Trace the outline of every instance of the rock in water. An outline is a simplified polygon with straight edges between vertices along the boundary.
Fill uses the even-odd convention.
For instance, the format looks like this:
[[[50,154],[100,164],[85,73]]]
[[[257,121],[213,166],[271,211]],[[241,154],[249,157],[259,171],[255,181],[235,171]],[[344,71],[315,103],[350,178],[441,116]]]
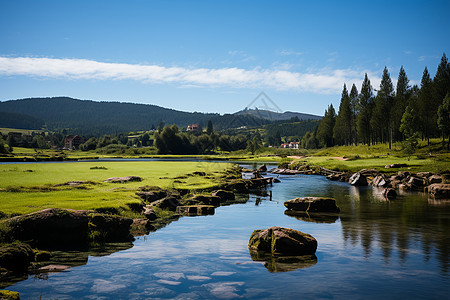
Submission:
[[[436,183],[428,186],[428,191],[429,195],[436,199],[450,199],[450,184],[442,184]]]
[[[372,184],[375,187],[387,187],[389,184],[389,180],[383,175],[378,175],[373,179]]]
[[[284,204],[287,209],[293,211],[317,212],[338,212],[341,210],[336,206],[336,202],[334,198],[317,197],[305,197],[301,198],[298,198],[290,200],[287,200]]]
[[[248,246],[250,251],[259,251],[269,253],[276,256],[295,256],[310,255],[314,254],[317,248],[317,240],[310,235],[293,229],[278,227],[273,227],[263,230],[255,230],[251,235]]]
[[[392,199],[396,198],[397,194],[395,190],[396,189],[390,188],[386,188],[383,192],[383,196],[388,199]]]
[[[349,182],[351,185],[360,186],[366,186],[368,185],[367,181],[366,176],[358,172],[356,173],[355,173],[350,177]]]

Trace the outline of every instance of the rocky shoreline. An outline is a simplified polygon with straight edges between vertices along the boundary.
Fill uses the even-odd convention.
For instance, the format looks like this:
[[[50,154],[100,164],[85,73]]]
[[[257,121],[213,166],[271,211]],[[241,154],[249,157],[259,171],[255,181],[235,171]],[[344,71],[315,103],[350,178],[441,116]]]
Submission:
[[[382,193],[386,199],[391,199],[395,198],[397,194],[396,190],[422,192],[428,193],[429,197],[435,199],[450,199],[450,171],[446,171],[441,174],[429,172],[420,172],[414,173],[406,171],[400,171],[389,173],[381,172],[376,169],[363,169],[355,173],[334,171],[315,166],[303,165],[295,169],[283,168],[276,168],[268,171],[273,174],[284,175],[319,175],[326,176],[328,180],[346,182],[352,185],[359,186],[365,186],[370,185],[384,189]],[[386,169],[404,167],[392,164],[385,167]]]

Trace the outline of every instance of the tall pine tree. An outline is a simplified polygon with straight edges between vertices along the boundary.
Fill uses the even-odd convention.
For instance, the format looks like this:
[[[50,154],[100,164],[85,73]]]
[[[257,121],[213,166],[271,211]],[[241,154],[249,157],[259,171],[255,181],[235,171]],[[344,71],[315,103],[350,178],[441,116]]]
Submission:
[[[433,87],[431,78],[429,73],[427,67],[425,67],[422,78],[421,82],[421,86],[419,92],[417,102],[418,100],[417,106],[416,104],[418,110],[417,114],[419,118],[418,122],[421,126],[420,130],[422,133],[422,138],[427,140],[429,146],[430,142],[429,140],[432,135],[437,122],[436,117],[436,110],[432,109],[433,105],[432,106],[433,100],[432,95]]]
[[[443,100],[450,91],[450,64],[449,64],[445,53],[444,52],[440,63],[438,66],[435,76],[433,80],[433,95],[432,108],[437,110],[438,106],[442,103]]]
[[[401,66],[398,77],[396,88],[395,103],[391,111],[391,118],[393,126],[393,140],[397,141],[401,140],[401,134],[399,129],[400,127],[400,122],[403,114],[406,108],[409,104],[409,100],[411,95],[411,88],[409,85],[409,80],[403,67]]]
[[[391,137],[392,127],[391,108],[393,107],[394,91],[393,84],[386,66],[383,71],[382,80],[381,78],[380,88],[375,99],[375,107],[372,115],[371,122],[372,132],[374,136],[379,142],[383,143],[387,141],[389,142],[389,147],[391,150]]]
[[[359,113],[357,119],[357,125],[358,137],[361,142],[370,145],[371,139],[371,131],[370,122],[372,113],[373,105],[373,89],[368,78],[367,74],[366,72],[365,76],[358,99],[359,99],[358,106]]]
[[[351,140],[356,146],[357,144],[357,124],[358,104],[358,91],[355,84],[353,84],[350,92],[349,99],[350,97],[351,117],[351,132],[352,140]]]
[[[332,104],[330,104],[325,112],[324,116],[321,121],[317,129],[316,137],[319,142],[319,146],[322,147],[330,147],[334,145],[333,136],[333,129],[335,125],[336,117],[335,109],[334,108]]]
[[[352,135],[351,134],[351,123],[352,119],[351,112],[350,98],[345,84],[344,84],[338,113],[333,131],[333,137],[336,144],[341,145],[346,145],[350,144]]]

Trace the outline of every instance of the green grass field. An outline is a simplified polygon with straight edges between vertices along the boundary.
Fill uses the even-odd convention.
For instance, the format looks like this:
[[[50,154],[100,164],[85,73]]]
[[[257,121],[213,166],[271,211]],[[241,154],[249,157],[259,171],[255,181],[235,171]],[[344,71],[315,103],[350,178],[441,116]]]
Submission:
[[[92,162],[9,164],[0,165],[0,211],[7,214],[23,214],[47,208],[92,209],[110,207],[127,209],[126,204],[141,201],[134,195],[138,187],[148,185],[169,188],[173,187],[192,190],[212,187],[218,184],[224,170],[231,165],[224,164],[201,162],[161,162]],[[140,176],[144,181],[125,183],[121,184],[104,182],[108,177]],[[89,181],[93,183],[76,187],[54,187],[54,185],[64,183],[70,181]],[[208,176],[197,176],[187,175],[196,171],[204,171]],[[101,168],[91,169],[97,167]]]

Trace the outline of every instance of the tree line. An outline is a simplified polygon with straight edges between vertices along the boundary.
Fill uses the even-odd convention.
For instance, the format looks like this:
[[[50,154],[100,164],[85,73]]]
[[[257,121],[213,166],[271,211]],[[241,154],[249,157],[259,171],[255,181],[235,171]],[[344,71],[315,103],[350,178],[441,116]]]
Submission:
[[[433,79],[426,66],[423,72],[420,87],[416,85],[410,86],[409,80],[402,65],[400,69],[396,86],[394,87],[387,67],[384,68],[379,89],[374,90],[366,72],[360,92],[354,83],[349,92],[345,83],[342,90],[339,108],[337,114],[332,104],[328,106],[322,120],[314,133],[310,132],[303,137],[305,148],[328,147],[336,145],[356,145],[360,143],[370,145],[381,143],[388,143],[390,149],[393,142],[406,142],[410,146],[420,138],[429,142],[431,138],[441,137],[444,143],[447,138],[447,149],[450,143],[450,65],[444,52]]]

